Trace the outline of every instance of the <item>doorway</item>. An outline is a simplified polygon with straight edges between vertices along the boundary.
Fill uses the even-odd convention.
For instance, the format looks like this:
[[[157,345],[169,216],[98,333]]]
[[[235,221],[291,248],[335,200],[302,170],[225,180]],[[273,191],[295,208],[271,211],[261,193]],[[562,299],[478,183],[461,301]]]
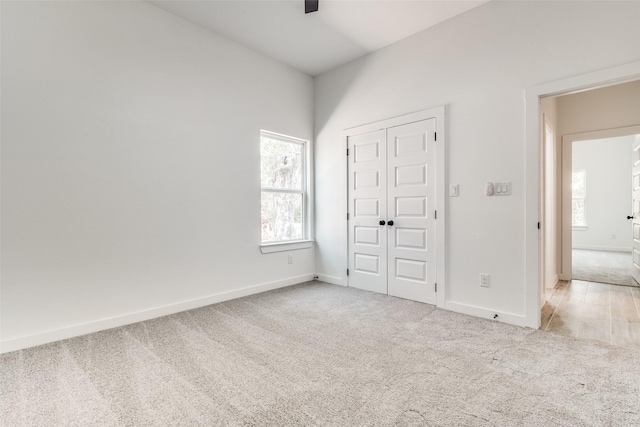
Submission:
[[[560,280],[552,289],[547,289],[541,283],[541,329],[579,338],[592,339],[615,345],[640,344],[640,287],[610,285],[617,274],[614,263],[620,264],[625,276],[620,284],[629,285],[633,262],[631,251],[636,243],[632,225],[627,216],[633,217],[632,200],[632,145],[640,128],[637,113],[640,109],[640,80],[595,89],[583,90],[577,93],[552,96],[554,107],[547,110],[557,132],[556,163],[559,167],[557,173],[550,173],[545,166],[554,163],[543,157],[547,139],[544,124],[547,115],[542,117],[539,145],[543,162],[540,176],[556,180],[551,190],[558,193],[556,197],[550,196],[547,185],[541,186],[541,212],[548,212],[549,200],[557,202],[555,230],[546,230],[542,238],[542,260],[541,279],[549,275],[548,267],[554,264],[544,261],[549,255],[548,247],[557,248],[556,271]],[[604,255],[601,265],[597,255]],[[546,110],[541,102],[541,112]],[[640,174],[637,184],[640,190]],[[637,236],[640,245],[640,231]]]
[[[525,266],[524,270],[525,290],[525,325],[534,328],[539,328],[541,324],[541,309],[546,300],[543,278],[545,271],[541,261],[544,256],[544,247],[540,231],[541,213],[545,206],[545,194],[541,184],[541,176],[544,172],[542,165],[541,135],[542,131],[541,118],[542,111],[541,104],[545,99],[562,95],[615,85],[640,79],[640,61],[631,63],[529,87],[525,91],[526,124],[525,171]],[[559,255],[557,268],[562,269],[562,259]],[[555,240],[559,246],[561,236],[556,235]]]
[[[559,276],[561,280],[579,280],[628,286],[637,284],[629,277],[633,271],[633,260],[630,255],[634,245],[632,220],[634,207],[632,203],[632,145],[640,129],[640,125],[562,135],[561,181],[557,184],[562,190],[562,197],[559,227],[561,254]],[[640,98],[640,80],[636,85]],[[578,163],[574,166],[574,157]]]
[[[632,147],[636,138],[635,134],[616,137],[575,141],[571,143],[572,170],[571,199],[572,255],[571,276],[573,280],[577,280],[627,286],[640,286],[632,277],[633,267],[632,250],[633,246],[632,225]]]

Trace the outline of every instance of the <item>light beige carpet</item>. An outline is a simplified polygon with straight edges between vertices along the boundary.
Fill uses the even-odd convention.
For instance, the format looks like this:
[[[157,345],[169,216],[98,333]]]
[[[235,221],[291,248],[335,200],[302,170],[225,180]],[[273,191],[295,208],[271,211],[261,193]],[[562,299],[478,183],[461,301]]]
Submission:
[[[432,306],[342,287],[313,282],[1,356],[0,423],[4,426],[409,426],[640,426],[640,352],[503,324],[436,309]]]

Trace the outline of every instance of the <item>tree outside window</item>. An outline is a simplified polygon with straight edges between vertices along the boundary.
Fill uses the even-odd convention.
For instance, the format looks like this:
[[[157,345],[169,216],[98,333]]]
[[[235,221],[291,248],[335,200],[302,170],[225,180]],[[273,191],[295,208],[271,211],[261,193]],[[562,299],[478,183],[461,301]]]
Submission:
[[[586,187],[586,171],[582,170],[583,171],[572,171],[572,226],[585,227],[586,225],[585,205]]]

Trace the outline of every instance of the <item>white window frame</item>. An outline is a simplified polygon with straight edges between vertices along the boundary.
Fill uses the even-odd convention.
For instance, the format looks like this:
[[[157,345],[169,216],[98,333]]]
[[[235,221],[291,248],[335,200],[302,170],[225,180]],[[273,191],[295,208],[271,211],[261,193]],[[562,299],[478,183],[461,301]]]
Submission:
[[[583,224],[577,225],[573,225],[573,217],[572,220],[572,229],[580,231],[581,230],[587,230],[588,228],[586,214],[586,191],[587,187],[586,176],[586,170],[572,170],[572,174],[575,173],[582,173],[584,182],[584,197],[573,197],[573,188],[572,191],[572,211],[573,209],[573,200],[582,200],[583,206],[583,211],[584,209],[583,216],[584,220]]]
[[[311,214],[312,210],[311,181],[311,153],[309,141],[303,139],[264,130],[260,130],[260,148],[262,151],[262,138],[266,137],[287,143],[291,143],[301,145],[303,150],[302,157],[302,190],[272,188],[270,187],[261,187],[260,195],[262,196],[263,192],[267,192],[289,194],[301,194],[303,199],[302,204],[302,221],[303,235],[302,239],[282,241],[262,242],[261,240],[260,249],[263,254],[268,253],[311,248],[313,244],[312,233],[312,218]]]

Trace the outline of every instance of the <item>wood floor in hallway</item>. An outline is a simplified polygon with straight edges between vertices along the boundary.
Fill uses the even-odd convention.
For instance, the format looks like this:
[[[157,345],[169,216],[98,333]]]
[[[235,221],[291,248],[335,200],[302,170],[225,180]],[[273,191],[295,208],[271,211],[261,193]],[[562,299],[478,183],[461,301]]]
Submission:
[[[573,280],[571,281],[560,281],[549,296],[542,310],[542,318],[541,329],[567,336],[571,336],[582,339],[592,339],[623,347],[640,347],[640,288],[590,282]]]

